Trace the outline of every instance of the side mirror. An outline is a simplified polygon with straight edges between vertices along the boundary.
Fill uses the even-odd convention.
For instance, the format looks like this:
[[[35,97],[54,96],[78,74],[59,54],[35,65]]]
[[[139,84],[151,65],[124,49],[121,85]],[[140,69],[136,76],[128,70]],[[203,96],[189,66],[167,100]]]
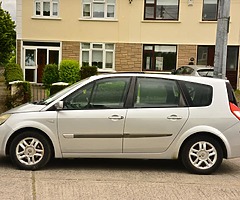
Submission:
[[[64,106],[64,102],[62,101],[57,102],[55,105],[54,105],[57,111],[58,110],[62,110]]]

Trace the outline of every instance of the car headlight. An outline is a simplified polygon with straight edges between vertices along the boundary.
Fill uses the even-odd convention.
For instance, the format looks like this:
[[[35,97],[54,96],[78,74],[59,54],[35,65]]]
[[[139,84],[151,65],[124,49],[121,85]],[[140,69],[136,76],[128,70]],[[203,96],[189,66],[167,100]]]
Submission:
[[[2,114],[4,115],[0,115],[0,125],[1,125],[12,115],[10,114]]]

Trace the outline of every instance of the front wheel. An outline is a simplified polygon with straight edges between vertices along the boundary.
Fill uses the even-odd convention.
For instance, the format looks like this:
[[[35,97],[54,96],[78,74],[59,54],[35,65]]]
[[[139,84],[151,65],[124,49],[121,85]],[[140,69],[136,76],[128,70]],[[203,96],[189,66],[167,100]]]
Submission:
[[[51,157],[51,147],[47,139],[40,132],[34,131],[24,131],[15,137],[12,142],[10,146],[10,157],[12,161],[18,168],[26,170],[35,170],[40,168],[47,164]]]
[[[223,159],[223,153],[222,149],[220,145],[217,141],[210,137],[206,136],[195,136],[197,137],[190,138],[184,145],[181,152],[181,160],[186,169],[192,173],[199,174],[210,174],[217,170],[221,164]]]

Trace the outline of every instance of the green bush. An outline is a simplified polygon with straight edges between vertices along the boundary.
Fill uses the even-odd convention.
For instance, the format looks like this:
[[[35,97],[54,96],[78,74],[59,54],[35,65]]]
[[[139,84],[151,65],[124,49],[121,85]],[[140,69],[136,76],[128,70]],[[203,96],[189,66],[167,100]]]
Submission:
[[[9,94],[6,99],[5,106],[8,108],[6,109],[10,109],[18,106],[31,101],[31,87],[29,82],[22,82],[11,85],[17,87],[16,92],[16,93],[12,95]]]
[[[5,70],[4,74],[6,83],[8,86],[9,82],[16,81],[23,81],[23,72],[20,66],[20,65],[14,63],[10,63],[5,66]]]
[[[77,61],[73,60],[63,60],[60,64],[59,76],[60,80],[60,81],[72,84],[80,80],[79,71],[79,63]]]
[[[69,86],[67,85],[54,85],[50,86],[50,95],[52,95],[62,90],[67,87]]]
[[[80,75],[81,79],[84,79],[94,75],[97,75],[97,67],[95,66],[82,66],[80,70]]]
[[[43,74],[42,81],[45,87],[49,88],[51,85],[52,84],[59,81],[59,75],[58,66],[55,64],[48,64],[50,65],[46,65],[44,69]]]

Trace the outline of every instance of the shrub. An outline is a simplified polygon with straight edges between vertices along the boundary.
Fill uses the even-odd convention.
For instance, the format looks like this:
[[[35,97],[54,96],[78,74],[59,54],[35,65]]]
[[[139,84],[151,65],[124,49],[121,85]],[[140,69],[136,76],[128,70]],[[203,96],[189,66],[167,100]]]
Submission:
[[[23,81],[23,72],[20,66],[20,65],[14,63],[10,63],[5,66],[5,70],[4,74],[6,83],[8,86],[9,82],[16,81]]]
[[[80,75],[81,79],[84,79],[94,75],[97,75],[97,67],[95,66],[82,66],[80,70]]]
[[[50,88],[50,95],[52,95],[62,90],[67,87],[69,86],[67,85],[52,85]]]
[[[72,84],[80,80],[79,71],[79,65],[77,61],[73,60],[63,60],[60,64],[60,68],[59,75],[60,81]]]
[[[8,108],[6,109],[10,109],[18,106],[31,101],[31,87],[29,82],[21,82],[13,85],[11,86],[16,86],[17,89],[16,90],[15,94],[11,95],[9,94],[6,99],[5,106]]]
[[[45,87],[49,88],[53,83],[58,82],[59,78],[59,74],[58,67],[56,64],[48,64],[50,65],[46,65],[44,69],[43,74],[42,81]]]

